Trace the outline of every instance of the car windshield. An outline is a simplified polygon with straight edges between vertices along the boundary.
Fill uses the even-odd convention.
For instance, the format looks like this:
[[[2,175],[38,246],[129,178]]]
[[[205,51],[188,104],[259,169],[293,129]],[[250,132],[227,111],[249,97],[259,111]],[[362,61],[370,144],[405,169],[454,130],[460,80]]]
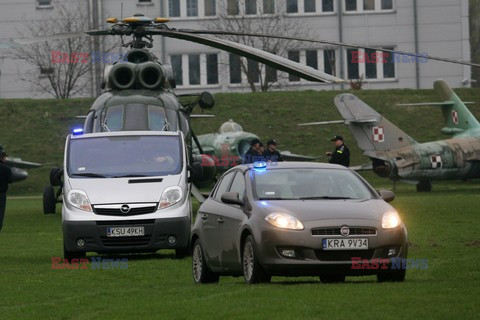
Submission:
[[[253,171],[253,184],[254,194],[258,200],[290,200],[294,199],[307,200],[319,200],[372,199],[372,193],[365,183],[354,173],[348,170],[330,169],[320,169],[310,168],[306,169],[292,168],[286,169],[279,169],[269,170],[262,172]]]
[[[127,177],[139,177],[158,176],[179,174],[182,169],[182,157],[180,136],[119,136],[117,137],[98,137],[92,138],[72,139],[68,148],[67,165],[68,174],[73,177],[96,178]]]

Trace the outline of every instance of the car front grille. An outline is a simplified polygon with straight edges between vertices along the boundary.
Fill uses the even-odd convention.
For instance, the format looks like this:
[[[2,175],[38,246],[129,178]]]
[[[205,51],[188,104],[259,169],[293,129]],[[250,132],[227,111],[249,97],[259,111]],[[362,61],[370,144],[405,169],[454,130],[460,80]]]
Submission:
[[[95,214],[102,215],[114,215],[125,216],[136,215],[153,213],[157,210],[157,206],[150,206],[133,208],[132,207],[128,213],[124,213],[118,208],[96,208],[95,205],[93,209]]]
[[[341,235],[341,227],[328,227],[324,228],[315,228],[311,230],[311,234],[314,236],[326,236]],[[350,232],[348,236],[369,235],[375,235],[377,234],[377,230],[375,228],[369,227],[349,227]]]
[[[374,254],[374,250],[315,250],[315,254],[318,260],[325,261],[352,261],[352,258],[371,259]]]
[[[151,235],[146,235],[148,236],[134,237],[108,237],[102,236],[101,238],[102,244],[106,247],[124,247],[126,246],[131,247],[140,246],[144,246],[149,244],[151,240]]]

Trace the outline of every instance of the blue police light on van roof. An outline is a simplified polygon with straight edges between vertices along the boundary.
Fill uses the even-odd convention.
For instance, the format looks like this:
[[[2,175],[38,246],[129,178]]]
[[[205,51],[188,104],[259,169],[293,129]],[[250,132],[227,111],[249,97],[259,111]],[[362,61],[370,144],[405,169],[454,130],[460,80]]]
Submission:
[[[83,128],[74,128],[72,132],[74,136],[82,135],[84,132]]]
[[[268,164],[264,161],[258,161],[253,164],[253,166],[254,170],[258,172],[262,172],[266,171],[267,165]]]

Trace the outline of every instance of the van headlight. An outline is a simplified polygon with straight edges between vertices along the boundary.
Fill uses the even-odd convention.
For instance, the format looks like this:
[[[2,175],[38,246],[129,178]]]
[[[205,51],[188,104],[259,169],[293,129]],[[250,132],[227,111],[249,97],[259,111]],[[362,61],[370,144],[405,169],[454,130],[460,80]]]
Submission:
[[[284,229],[299,230],[303,230],[304,228],[303,224],[296,218],[291,215],[284,213],[271,213],[264,219],[276,227]]]
[[[181,200],[183,196],[183,192],[181,188],[178,186],[173,186],[165,189],[161,197],[158,207],[158,209],[161,209],[169,207],[177,203]]]
[[[93,212],[92,207],[87,195],[84,191],[78,190],[71,190],[67,195],[67,199],[68,203],[74,207],[84,211],[91,212]]]
[[[395,211],[389,211],[385,213],[384,212],[382,219],[382,228],[385,229],[390,229],[395,228],[399,226],[401,222],[401,220],[397,212]]]

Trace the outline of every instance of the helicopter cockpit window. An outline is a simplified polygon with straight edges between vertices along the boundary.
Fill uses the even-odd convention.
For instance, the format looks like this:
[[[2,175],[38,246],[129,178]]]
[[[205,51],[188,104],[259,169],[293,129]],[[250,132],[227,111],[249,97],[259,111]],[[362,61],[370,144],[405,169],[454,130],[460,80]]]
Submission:
[[[126,112],[124,130],[148,130],[147,113],[145,104],[134,103],[126,104]]]
[[[123,105],[116,105],[118,106],[113,106],[108,108],[106,113],[105,120],[103,123],[104,129],[104,131],[119,131],[122,129],[123,125],[123,116],[124,110]]]
[[[149,128],[150,130],[159,131],[169,130],[166,120],[165,109],[162,107],[153,105],[149,105],[148,108],[148,120]]]

